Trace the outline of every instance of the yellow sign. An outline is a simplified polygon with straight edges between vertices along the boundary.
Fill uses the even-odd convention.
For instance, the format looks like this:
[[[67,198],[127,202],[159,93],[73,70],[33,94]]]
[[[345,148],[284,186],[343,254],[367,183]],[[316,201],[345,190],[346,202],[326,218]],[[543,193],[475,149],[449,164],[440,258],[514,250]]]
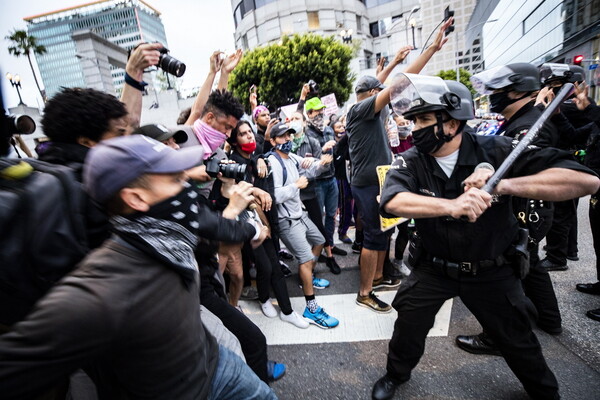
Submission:
[[[386,231],[393,228],[398,225],[404,222],[408,221],[408,219],[403,217],[389,218],[384,217],[380,215],[380,226],[382,231]],[[391,167],[390,165],[381,165],[376,167],[379,182],[380,190],[380,196],[382,191],[387,173]]]

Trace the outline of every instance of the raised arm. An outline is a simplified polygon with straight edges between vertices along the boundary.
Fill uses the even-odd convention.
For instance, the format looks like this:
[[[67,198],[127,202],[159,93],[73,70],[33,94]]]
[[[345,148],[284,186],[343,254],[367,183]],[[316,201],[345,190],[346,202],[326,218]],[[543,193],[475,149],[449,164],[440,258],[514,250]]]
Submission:
[[[143,74],[145,69],[158,63],[160,55],[159,49],[164,46],[159,43],[144,43],[135,48],[131,53],[126,65],[126,74],[132,79],[126,78],[126,82],[124,85],[120,100],[125,104],[128,112],[128,118],[130,127],[134,129],[139,126],[141,117],[142,99],[142,94],[144,89],[143,78]]]
[[[442,49],[443,45],[448,41],[448,37],[445,36],[445,30],[453,23],[453,18],[449,18],[446,22],[443,23],[438,32],[432,44],[428,47],[406,68],[405,73],[412,73],[417,74],[421,72],[421,71],[427,63],[432,58],[435,53]]]
[[[229,76],[230,74],[239,63],[243,55],[243,50],[238,48],[235,52],[228,56],[224,59],[221,68],[221,72],[219,81],[218,85],[218,89],[227,89]]]
[[[389,75],[397,65],[401,64],[408,55],[412,49],[412,46],[408,45],[409,46],[404,46],[397,52],[395,56],[388,64],[388,65],[382,68],[381,72],[378,72],[376,77],[382,83],[386,81]]]
[[[211,91],[217,71],[221,68],[222,60],[220,56],[222,52],[218,51],[214,51],[209,60],[210,67],[209,72],[201,88],[200,89],[192,106],[190,115],[184,125],[193,125],[196,120],[199,119],[203,108],[207,101]]]

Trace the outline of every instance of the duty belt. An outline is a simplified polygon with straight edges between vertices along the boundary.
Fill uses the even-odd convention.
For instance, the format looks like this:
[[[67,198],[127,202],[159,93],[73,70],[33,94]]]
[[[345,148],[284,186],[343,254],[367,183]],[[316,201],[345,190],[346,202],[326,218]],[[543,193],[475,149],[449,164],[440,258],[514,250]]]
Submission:
[[[454,262],[433,256],[427,257],[432,264],[437,267],[442,268],[446,275],[455,279],[462,275],[468,275],[475,276],[477,272],[483,270],[503,265],[507,262],[506,258],[502,255],[492,260],[486,260],[463,262]]]

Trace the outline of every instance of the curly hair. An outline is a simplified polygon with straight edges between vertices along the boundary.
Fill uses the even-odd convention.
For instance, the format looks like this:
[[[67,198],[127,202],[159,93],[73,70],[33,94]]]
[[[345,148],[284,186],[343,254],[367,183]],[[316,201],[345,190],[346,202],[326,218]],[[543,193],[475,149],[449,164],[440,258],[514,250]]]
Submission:
[[[42,122],[44,133],[53,141],[67,143],[75,143],[78,137],[82,136],[97,142],[101,140],[102,135],[108,130],[110,121],[116,119],[124,117],[128,114],[124,104],[112,95],[94,89],[84,88],[62,88],[62,90],[48,101],[45,107]]]
[[[216,115],[225,116],[232,116],[239,120],[244,114],[244,108],[237,98],[234,97],[232,93],[224,89],[215,89],[210,95],[202,111],[201,117],[204,117],[209,111]]]

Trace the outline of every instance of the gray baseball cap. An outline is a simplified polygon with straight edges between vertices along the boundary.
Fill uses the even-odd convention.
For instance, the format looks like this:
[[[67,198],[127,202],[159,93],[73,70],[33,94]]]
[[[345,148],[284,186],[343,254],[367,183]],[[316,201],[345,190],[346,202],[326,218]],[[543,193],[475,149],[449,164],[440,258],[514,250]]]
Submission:
[[[160,124],[150,124],[139,127],[132,134],[141,134],[152,138],[162,143],[172,137],[173,137],[177,144],[185,143],[188,139],[188,135],[193,135],[192,126],[180,125],[174,128],[168,128]]]
[[[366,92],[373,89],[379,89],[383,90],[385,87],[378,79],[372,76],[362,76],[357,82],[355,89],[355,93]]]
[[[133,135],[113,138],[103,141],[91,148],[85,160],[83,172],[83,182],[86,192],[98,203],[103,204],[128,184],[142,175],[147,174],[176,173],[189,169],[202,163],[202,156],[204,152],[197,146],[179,150],[175,150],[153,139],[143,135]]]
[[[270,137],[274,138],[277,137],[281,136],[288,132],[292,133],[292,134],[296,133],[295,129],[290,127],[286,124],[284,123],[280,123],[271,128]]]

